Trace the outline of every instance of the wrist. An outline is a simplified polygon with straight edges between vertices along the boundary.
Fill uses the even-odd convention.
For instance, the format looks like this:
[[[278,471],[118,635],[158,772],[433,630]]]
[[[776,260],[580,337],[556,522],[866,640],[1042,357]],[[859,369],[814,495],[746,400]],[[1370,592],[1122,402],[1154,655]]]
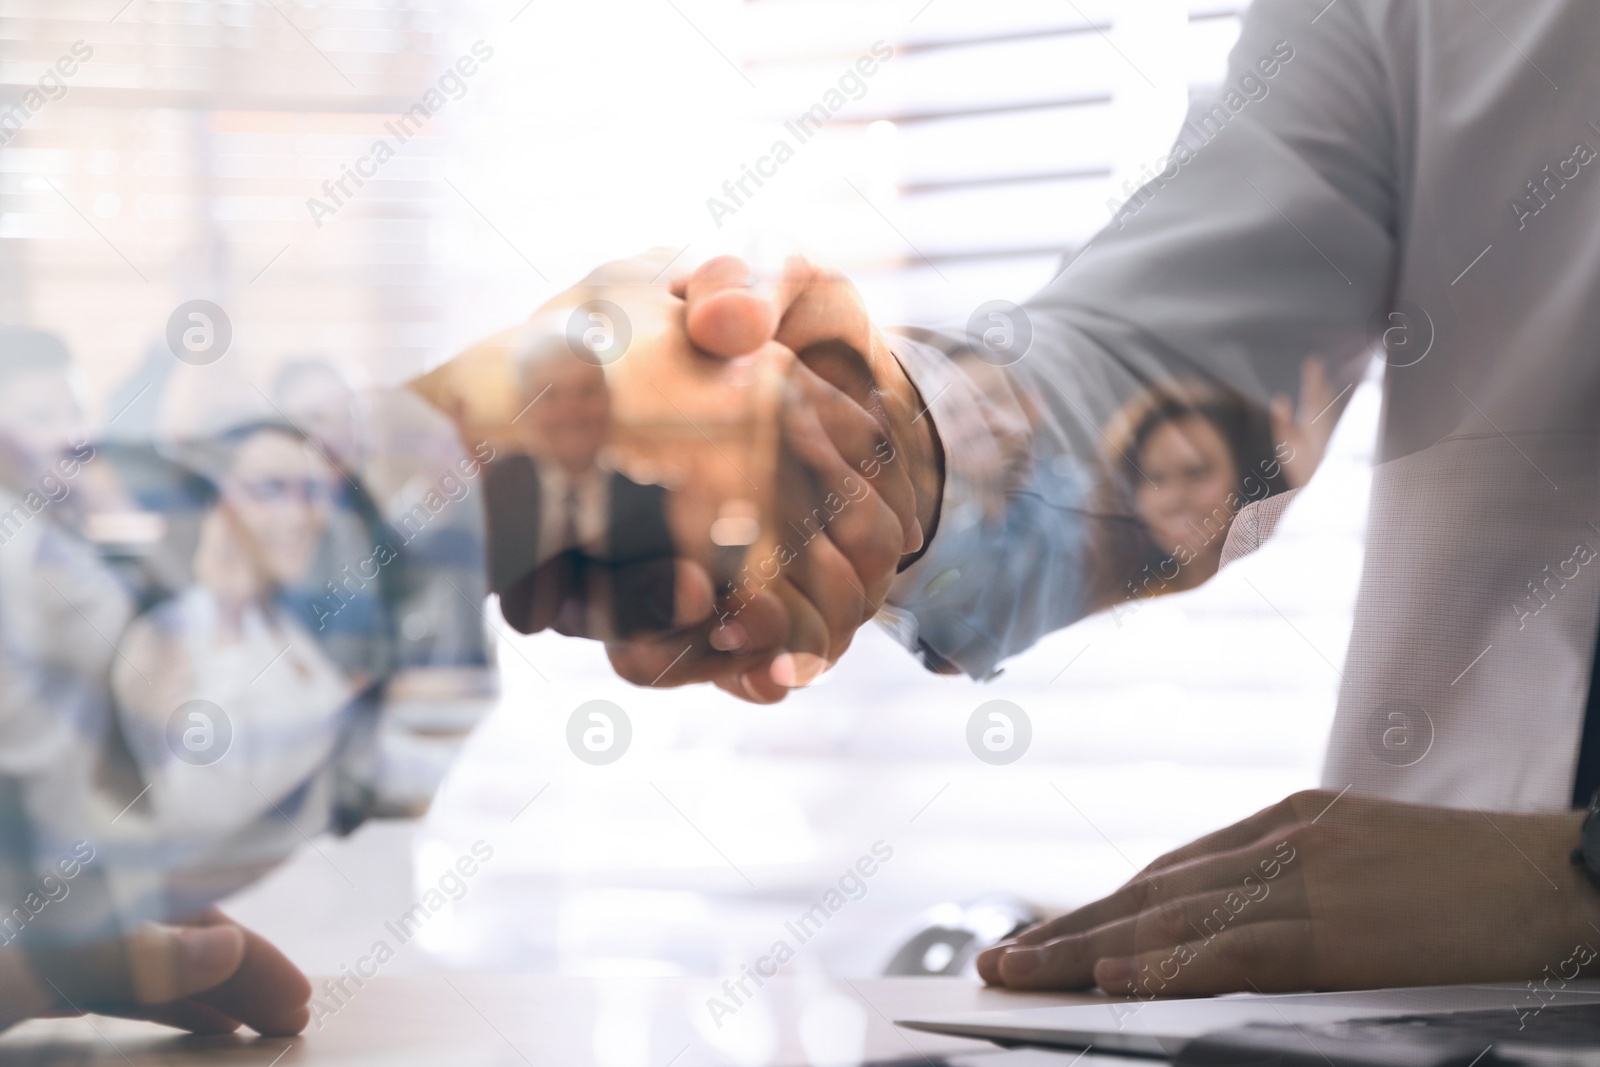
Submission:
[[[895,399],[898,428],[896,447],[905,463],[915,499],[917,519],[923,532],[922,546],[902,556],[898,568],[902,571],[924,555],[932,541],[938,526],[944,492],[945,460],[943,445],[930,410],[930,400],[924,397],[891,347],[884,345],[891,355],[887,361],[894,380],[885,388]]]
[[[925,554],[937,530],[941,512],[944,484],[944,459],[942,446],[931,419],[925,417],[919,421],[916,442],[917,457],[912,478],[913,488],[917,502],[917,517],[923,532],[923,543],[917,550],[902,557],[899,568],[903,570]]]

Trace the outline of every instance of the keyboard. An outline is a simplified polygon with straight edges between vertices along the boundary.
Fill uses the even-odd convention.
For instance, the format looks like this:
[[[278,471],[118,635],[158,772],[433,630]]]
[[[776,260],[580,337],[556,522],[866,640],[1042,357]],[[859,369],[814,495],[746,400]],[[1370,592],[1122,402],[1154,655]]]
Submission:
[[[1600,1067],[1600,1002],[1592,1004],[1569,1004],[1365,1018],[1313,1025],[1289,1024],[1251,1025],[1209,1034],[1188,1043],[1176,1060],[1177,1067],[1234,1067],[1241,1064],[1272,1064],[1276,1067],[1502,1067],[1509,1064],[1573,1067]]]

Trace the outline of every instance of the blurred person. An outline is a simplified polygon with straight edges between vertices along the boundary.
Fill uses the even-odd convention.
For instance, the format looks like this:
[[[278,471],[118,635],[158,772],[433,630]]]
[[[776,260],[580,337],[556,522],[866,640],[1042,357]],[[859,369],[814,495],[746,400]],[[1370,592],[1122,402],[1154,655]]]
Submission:
[[[173,924],[143,923],[123,936],[110,900],[113,882],[135,894],[147,891],[142,862],[114,873],[94,864],[97,854],[131,842],[139,853],[148,845],[134,818],[117,823],[133,791],[110,767],[122,742],[111,708],[110,679],[116,649],[105,636],[120,632],[133,614],[137,595],[84,534],[92,531],[93,505],[127,507],[119,481],[90,440],[69,353],[58,338],[41,330],[0,329],[0,443],[5,459],[0,488],[0,790],[0,1030],[32,1015],[76,1013],[76,1004],[218,1034],[246,1024],[262,1033],[293,1033],[304,1027],[309,986],[296,969],[266,942],[208,907]],[[105,475],[92,492],[84,492],[94,472]]]
[[[56,334],[19,327],[0,327],[0,769],[14,776],[31,810],[42,819],[78,809],[99,770],[76,754],[98,751],[112,733],[107,681],[112,653],[101,634],[119,632],[133,610],[134,593],[100,560],[97,548],[87,538],[82,488],[101,456],[88,439],[88,427],[70,353]]]
[[[307,436],[331,463],[346,473],[353,474],[361,470],[367,454],[365,421],[361,409],[361,396],[343,369],[327,357],[316,355],[298,355],[286,360],[273,377],[270,395],[273,406],[281,416]]]
[[[484,533],[480,506],[449,507],[421,522],[407,505],[439,487],[449,495],[467,495],[469,482],[458,478],[384,488],[384,473],[396,465],[370,437],[374,423],[383,426],[381,414],[368,410],[372,398],[358,389],[344,366],[322,355],[297,355],[287,360],[275,373],[269,399],[276,413],[295,426],[336,470],[328,518],[313,566],[280,597],[346,675],[385,679],[381,687],[369,695],[373,714],[361,724],[369,733],[369,778],[383,782],[381,794],[367,798],[375,815],[422,815],[446,772],[445,736],[464,739],[469,727],[489,711],[500,689],[479,607],[459,592],[483,581]],[[460,444],[429,427],[409,421],[400,431],[407,451],[431,451],[447,461]]]
[[[0,482],[20,494],[21,499],[6,506],[0,516],[0,541],[8,537],[12,526],[22,518],[21,504],[32,515],[47,507],[56,523],[122,559],[118,577],[131,590],[156,574],[170,575],[178,562],[150,552],[161,536],[167,517],[144,506],[139,499],[142,480],[152,465],[161,471],[156,480],[165,483],[167,463],[144,448],[96,441],[85,407],[82,381],[66,344],[54,333],[22,327],[0,327]]]
[[[0,327],[0,404],[0,432],[12,447],[25,452],[36,468],[44,468],[86,442],[90,434],[81,394],[69,351],[63,341],[54,334],[22,327]]]
[[[300,434],[283,426],[255,425],[232,430],[221,442],[224,455],[215,504],[203,518],[193,562],[194,584],[147,611],[129,626],[112,676],[123,728],[149,790],[154,820],[181,835],[228,833],[264,817],[280,820],[281,806],[310,786],[337,746],[346,705],[373,679],[344,674],[284,603],[284,592],[305,579],[326,531],[336,475]],[[194,711],[196,737],[220,746],[224,740],[205,731],[226,731],[229,774],[213,771],[211,761],[189,762],[172,748],[169,725],[173,712],[195,700],[211,706]],[[291,808],[314,802],[306,793]]]
[[[1287,444],[1274,445],[1268,411],[1238,394],[1201,383],[1175,382],[1145,391],[1118,412],[1109,427],[1092,511],[1099,517],[1090,551],[1088,604],[1092,610],[1106,609],[1129,599],[1192,589],[1216,573],[1233,517],[1246,504],[1289,489],[1284,465],[1292,451]]]
[[[277,413],[302,432],[339,472],[327,533],[310,573],[284,597],[345,670],[379,674],[395,669],[444,671],[488,667],[490,651],[475,605],[463,603],[457,588],[473,583],[483,571],[483,533],[480,507],[457,508],[419,525],[412,521],[413,496],[435,488],[427,481],[384,490],[381,470],[373,472],[370,400],[337,362],[321,355],[300,355],[288,359],[274,375],[270,398]],[[430,448],[444,458],[460,446],[453,438],[407,420],[401,431],[407,449]],[[375,548],[399,537],[407,551],[395,554],[371,576],[350,576],[373,556]],[[329,589],[337,590],[338,613],[328,613]]]
[[[488,538],[495,590],[500,593],[506,617],[522,630],[552,627],[561,632],[602,636],[608,630],[622,637],[671,625],[676,551],[667,518],[668,491],[660,485],[637,483],[612,467],[604,453],[612,432],[610,395],[604,369],[561,346],[545,346],[531,354],[522,367],[522,394],[528,398],[519,449],[489,463],[486,486],[490,499]],[[609,598],[608,626],[588,616],[589,604],[600,595]]]
[[[391,669],[400,596],[405,579],[398,554],[369,578],[348,579],[352,568],[371,558],[376,546],[392,536],[366,478],[367,432],[360,395],[339,365],[324,357],[307,355],[287,360],[274,375],[270,397],[274,412],[301,433],[332,470],[327,513],[313,563],[283,590],[281,601],[298,614],[303,625],[315,632],[322,647],[346,672],[377,677]],[[330,602],[329,589],[340,591]]]
[[[30,493],[57,506],[57,516],[82,530],[91,512],[128,507],[126,495],[108,465],[91,463],[96,456],[79,380],[68,346],[55,334],[23,327],[0,327],[0,482],[26,497]],[[0,536],[6,536],[4,520],[0,520]]]
[[[1104,610],[1129,599],[1193,589],[1217,573],[1237,515],[1249,505],[1292,492],[1305,485],[1319,464],[1350,388],[1335,394],[1322,359],[1314,354],[1302,362],[1299,400],[1279,393],[1266,408],[1236,391],[1202,381],[1179,379],[1143,390],[1114,415],[1107,427],[1090,509],[1096,520],[1087,563],[1090,610]]]

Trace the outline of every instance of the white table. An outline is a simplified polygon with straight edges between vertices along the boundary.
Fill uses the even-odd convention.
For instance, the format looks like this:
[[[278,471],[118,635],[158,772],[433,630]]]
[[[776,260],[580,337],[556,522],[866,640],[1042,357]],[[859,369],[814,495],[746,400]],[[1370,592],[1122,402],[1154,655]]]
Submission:
[[[910,1015],[1083,1002],[1093,998],[1071,994],[1016,994],[989,990],[963,979],[913,978],[851,980],[797,977],[770,979],[717,1027],[705,1001],[717,988],[705,981],[677,978],[568,978],[463,974],[447,976],[373,978],[340,1001],[321,993],[324,977],[313,981],[332,1011],[296,1040],[253,1037],[197,1038],[150,1024],[103,1018],[29,1021],[0,1037],[0,1065],[105,1064],[120,1067],[209,1064],[295,1067],[372,1065],[458,1067],[689,1067],[832,1065],[875,1059],[908,1059],[926,1065],[925,1057],[988,1045],[898,1029],[889,1020]]]

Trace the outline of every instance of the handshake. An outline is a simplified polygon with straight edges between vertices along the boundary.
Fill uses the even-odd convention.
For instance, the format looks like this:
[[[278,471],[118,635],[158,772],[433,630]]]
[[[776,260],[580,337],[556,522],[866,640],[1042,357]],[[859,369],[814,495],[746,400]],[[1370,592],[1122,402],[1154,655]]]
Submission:
[[[485,340],[414,383],[412,388],[451,418],[468,448],[492,456],[485,478],[491,586],[509,623],[523,633],[545,629],[603,640],[618,674],[640,686],[707,682],[749,702],[774,703],[831,667],[882,604],[899,569],[919,553],[938,521],[942,456],[925,404],[847,279],[797,258],[774,280],[758,279],[739,258],[715,258],[691,273],[671,275],[669,253],[654,253],[604,266],[539,309],[528,323]]]

